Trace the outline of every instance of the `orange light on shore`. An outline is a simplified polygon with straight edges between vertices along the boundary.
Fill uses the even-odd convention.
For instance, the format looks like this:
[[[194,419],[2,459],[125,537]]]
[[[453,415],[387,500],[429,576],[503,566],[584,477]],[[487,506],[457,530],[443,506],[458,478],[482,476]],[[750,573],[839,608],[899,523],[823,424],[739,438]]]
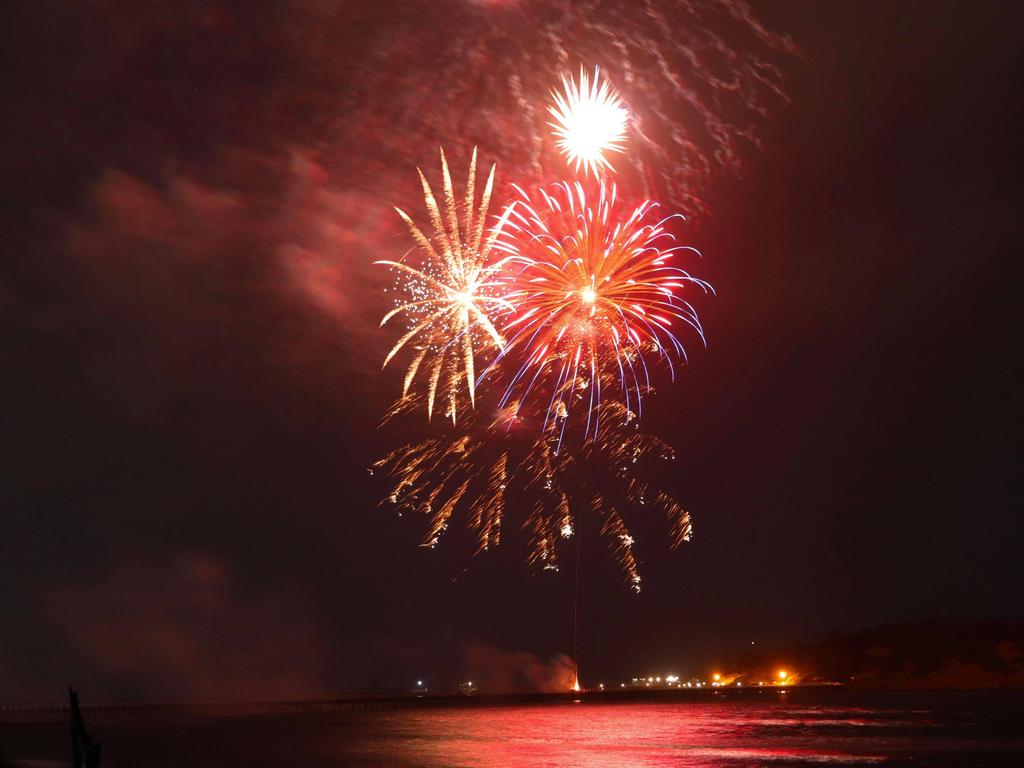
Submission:
[[[714,673],[713,676],[713,680],[716,682],[720,681],[721,677],[722,676],[718,673]]]
[[[780,681],[784,682],[788,677],[788,673],[784,670],[779,670],[777,674]]]

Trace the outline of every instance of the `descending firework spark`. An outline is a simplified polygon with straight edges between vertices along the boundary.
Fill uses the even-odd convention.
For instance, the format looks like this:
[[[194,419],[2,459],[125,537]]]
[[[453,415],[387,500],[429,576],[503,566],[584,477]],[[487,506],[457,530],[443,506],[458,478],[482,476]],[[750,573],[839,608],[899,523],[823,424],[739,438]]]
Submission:
[[[613,90],[607,80],[601,80],[599,69],[595,67],[592,83],[582,67],[578,84],[570,77],[563,76],[562,80],[564,92],[552,91],[554,103],[547,109],[555,121],[548,124],[554,129],[557,145],[570,164],[574,164],[577,172],[581,169],[587,174],[597,175],[600,169],[614,170],[605,155],[611,152],[622,152],[628,114],[618,93]]]
[[[401,296],[395,307],[384,316],[381,326],[397,315],[405,315],[410,326],[385,357],[384,367],[409,343],[416,350],[407,369],[403,386],[403,396],[407,395],[418,372],[424,368],[428,371],[426,399],[428,418],[432,415],[439,386],[445,376],[448,409],[446,414],[456,421],[457,394],[461,380],[466,382],[471,405],[475,404],[475,354],[481,347],[502,348],[505,343],[490,319],[493,312],[512,308],[505,300],[494,294],[496,273],[504,262],[488,263],[492,248],[509,214],[508,210],[488,232],[484,229],[494,181],[495,167],[491,167],[478,207],[475,199],[476,153],[474,148],[462,210],[457,203],[446,158],[441,150],[444,207],[439,206],[423,173],[419,174],[433,232],[433,238],[427,237],[403,210],[395,208],[406,224],[418,248],[419,266],[402,261],[379,261],[375,263],[392,267],[399,275]]]
[[[602,388],[616,387],[627,409],[641,410],[642,393],[650,387],[647,358],[653,356],[666,361],[674,377],[674,358],[685,361],[686,353],[675,326],[686,326],[704,339],[698,316],[692,305],[679,294],[689,285],[711,292],[710,286],[673,263],[674,256],[683,251],[700,254],[690,246],[676,246],[666,227],[669,219],[654,219],[655,204],[646,201],[624,216],[619,210],[615,185],[601,181],[593,198],[587,196],[581,183],[557,185],[551,194],[539,189],[535,200],[520,188],[505,232],[494,246],[507,254],[510,288],[504,297],[517,307],[514,314],[506,315],[501,330],[508,342],[484,376],[515,352],[518,367],[501,404],[528,402],[533,391],[550,398],[543,419],[544,428],[557,428],[562,435],[571,409],[586,408],[585,434],[598,433]]]
[[[673,549],[692,537],[690,515],[671,497],[640,478],[640,469],[652,459],[674,461],[675,451],[661,439],[637,431],[635,415],[617,401],[608,401],[602,406],[615,426],[603,431],[600,439],[586,439],[573,451],[559,451],[547,435],[525,439],[522,433],[508,432],[503,426],[515,417],[511,405],[491,424],[465,423],[455,435],[428,439],[401,447],[375,463],[370,470],[384,473],[393,484],[384,503],[425,516],[428,525],[421,546],[434,548],[458,513],[475,541],[477,554],[500,544],[505,517],[515,509],[528,510],[518,523],[527,540],[527,563],[543,570],[558,570],[559,546],[577,535],[580,525],[588,521],[603,539],[632,589],[640,592],[641,581],[633,537],[620,512],[647,506],[665,514]],[[400,411],[413,407],[407,402],[401,402]]]

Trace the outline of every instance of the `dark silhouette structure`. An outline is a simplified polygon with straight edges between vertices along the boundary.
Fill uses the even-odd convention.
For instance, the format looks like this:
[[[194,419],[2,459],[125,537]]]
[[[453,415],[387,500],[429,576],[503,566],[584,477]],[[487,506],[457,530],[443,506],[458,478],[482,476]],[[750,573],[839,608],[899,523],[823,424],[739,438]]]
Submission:
[[[69,685],[72,748],[73,752],[73,768],[96,768],[100,767],[101,751],[101,746],[98,742],[94,742],[87,730],[79,705],[78,694]]]

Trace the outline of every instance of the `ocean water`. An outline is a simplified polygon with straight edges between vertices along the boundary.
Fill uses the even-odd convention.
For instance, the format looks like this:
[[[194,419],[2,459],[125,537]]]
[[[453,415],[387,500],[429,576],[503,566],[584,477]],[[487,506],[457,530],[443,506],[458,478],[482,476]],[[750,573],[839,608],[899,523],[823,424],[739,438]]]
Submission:
[[[1024,696],[1017,694],[858,694],[839,692],[804,694],[794,693],[647,703],[568,703],[505,707],[496,706],[404,709],[365,712],[205,718],[162,715],[94,721],[89,729],[103,744],[103,765],[110,768],[243,766],[436,768],[461,766],[545,768],[564,766],[595,768],[652,768],[696,766],[1024,766]],[[63,723],[39,725],[0,725],[0,765],[38,768],[70,765],[69,730]]]

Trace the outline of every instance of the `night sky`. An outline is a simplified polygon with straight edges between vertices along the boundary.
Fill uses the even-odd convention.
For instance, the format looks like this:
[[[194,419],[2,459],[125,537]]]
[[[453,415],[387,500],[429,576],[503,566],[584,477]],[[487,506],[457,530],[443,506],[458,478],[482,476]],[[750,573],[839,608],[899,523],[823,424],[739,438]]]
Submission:
[[[490,24],[516,2],[311,2],[282,4],[68,4],[62,8],[17,3],[4,25],[3,260],[0,270],[3,427],[0,445],[0,700],[56,700],[70,681],[90,696],[294,696],[409,687],[418,679],[443,689],[471,676],[500,686],[515,667],[542,679],[571,648],[572,573],[534,574],[514,543],[475,558],[457,534],[433,551],[419,548],[422,523],[376,506],[386,487],[365,468],[402,438],[377,423],[401,385],[398,371],[379,371],[388,335],[377,329],[387,275],[370,264],[405,250],[403,227],[388,205],[418,206],[414,164],[435,167],[438,124],[382,107],[456,66],[410,32]],[[637,532],[645,590],[635,597],[601,546],[583,553],[583,681],[614,681],[640,673],[697,672],[727,651],[904,621],[1021,618],[1018,353],[1014,324],[1020,239],[1022,8],[1011,3],[916,2],[755,2],[754,16],[796,47],[775,53],[788,99],[776,99],[754,142],[741,141],[742,169],[708,172],[687,235],[705,256],[693,269],[718,291],[698,304],[709,340],[674,384],[661,379],[644,424],[679,450],[666,485],[694,516],[694,541],[672,552],[657,526]],[[486,114],[450,143],[462,163],[473,142],[499,157],[503,92],[438,93],[438,108]],[[509,17],[510,38],[524,37],[524,19]],[[366,61],[391,62],[368,78]]]

